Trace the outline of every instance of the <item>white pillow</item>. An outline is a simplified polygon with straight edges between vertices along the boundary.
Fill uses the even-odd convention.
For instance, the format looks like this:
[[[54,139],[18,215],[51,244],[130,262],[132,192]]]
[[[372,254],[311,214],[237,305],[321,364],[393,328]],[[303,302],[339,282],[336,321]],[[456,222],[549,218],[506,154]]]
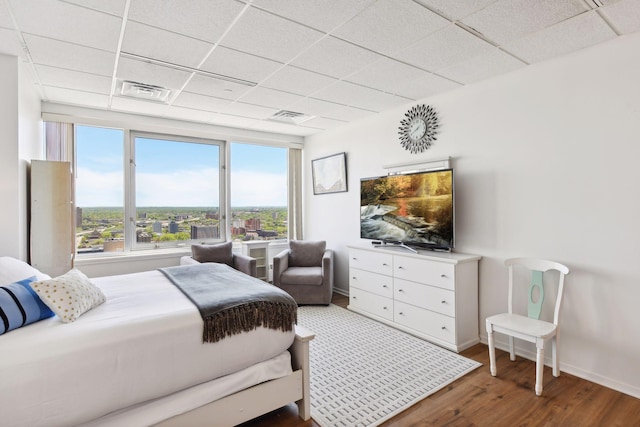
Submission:
[[[106,298],[102,291],[96,286],[80,271],[74,268],[62,276],[47,280],[34,282],[30,284],[45,304],[60,318],[63,323],[69,323],[74,321],[84,313],[105,302]]]
[[[45,274],[23,261],[12,257],[2,256],[0,259],[0,286],[23,280],[27,278],[35,276],[37,280],[44,280],[51,279],[50,275]]]

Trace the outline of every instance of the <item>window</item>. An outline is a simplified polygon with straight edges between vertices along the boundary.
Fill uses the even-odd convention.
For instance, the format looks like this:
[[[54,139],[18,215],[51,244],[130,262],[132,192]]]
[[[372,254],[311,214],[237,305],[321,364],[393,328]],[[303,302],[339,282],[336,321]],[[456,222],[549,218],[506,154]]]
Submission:
[[[231,234],[233,240],[263,240],[286,239],[288,234],[287,149],[281,147],[263,146],[236,142],[232,142],[230,153],[230,180]]]
[[[159,135],[132,133],[135,156],[133,164],[135,184],[134,188],[135,210],[135,248],[144,248],[181,245],[186,243],[224,240],[225,235],[224,222],[219,221],[225,216],[220,212],[221,188],[220,170],[221,146],[217,142],[178,138]]]
[[[122,252],[124,248],[124,227],[125,223],[124,194],[124,130],[85,126],[75,126],[75,140],[76,166],[75,170],[76,240],[76,249],[78,254],[101,252]]]
[[[231,239],[237,241],[286,239],[293,229],[290,222],[290,185],[291,151],[298,153],[299,149],[254,144],[243,142],[230,142],[75,124],[74,128],[75,142],[73,153],[75,169],[76,249],[78,254],[119,253],[135,250],[149,250],[166,247],[188,246],[193,243],[209,243]],[[52,137],[47,143],[54,147],[60,144]],[[226,158],[231,166],[225,169]]]

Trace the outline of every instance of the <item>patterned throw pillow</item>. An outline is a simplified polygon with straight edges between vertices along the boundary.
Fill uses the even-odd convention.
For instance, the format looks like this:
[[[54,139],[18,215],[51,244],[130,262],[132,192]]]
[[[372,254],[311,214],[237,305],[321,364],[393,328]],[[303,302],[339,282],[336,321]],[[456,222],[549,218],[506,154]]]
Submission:
[[[60,318],[63,323],[69,323],[74,321],[84,313],[105,302],[106,298],[102,291],[89,280],[83,273],[76,269],[72,269],[64,275],[51,279],[32,283],[31,285],[40,297],[55,314]]]
[[[54,315],[54,313],[45,305],[34,291],[29,284],[35,280],[37,276],[32,277],[6,285],[0,286],[0,335],[11,330],[36,322]]]

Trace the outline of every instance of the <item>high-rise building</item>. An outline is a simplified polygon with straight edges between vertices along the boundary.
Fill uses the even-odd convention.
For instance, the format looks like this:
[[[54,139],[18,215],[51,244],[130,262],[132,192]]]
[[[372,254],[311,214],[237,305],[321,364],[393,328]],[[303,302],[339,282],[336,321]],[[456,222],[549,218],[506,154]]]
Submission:
[[[251,218],[246,220],[245,225],[247,231],[256,231],[261,229],[261,223],[259,218]]]
[[[178,224],[174,221],[172,220],[169,224],[169,233],[178,233],[179,229],[178,228]]]
[[[220,236],[219,229],[219,225],[211,226],[191,225],[191,231],[190,235],[192,240],[211,239],[219,238]]]
[[[155,221],[152,225],[152,231],[159,234],[162,233],[162,223],[158,221]]]
[[[76,207],[76,227],[81,227],[82,225],[83,214],[82,209],[81,207]]]

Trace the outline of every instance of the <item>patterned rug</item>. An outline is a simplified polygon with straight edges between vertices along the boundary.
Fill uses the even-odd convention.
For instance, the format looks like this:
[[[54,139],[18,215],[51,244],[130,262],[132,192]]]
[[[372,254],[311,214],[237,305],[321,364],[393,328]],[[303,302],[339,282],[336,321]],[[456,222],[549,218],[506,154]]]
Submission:
[[[322,427],[369,427],[378,425],[480,366],[481,364],[373,320],[334,305],[327,306],[304,306],[299,308],[298,323],[315,333],[315,339],[311,341],[310,353],[311,371],[311,416]]]

